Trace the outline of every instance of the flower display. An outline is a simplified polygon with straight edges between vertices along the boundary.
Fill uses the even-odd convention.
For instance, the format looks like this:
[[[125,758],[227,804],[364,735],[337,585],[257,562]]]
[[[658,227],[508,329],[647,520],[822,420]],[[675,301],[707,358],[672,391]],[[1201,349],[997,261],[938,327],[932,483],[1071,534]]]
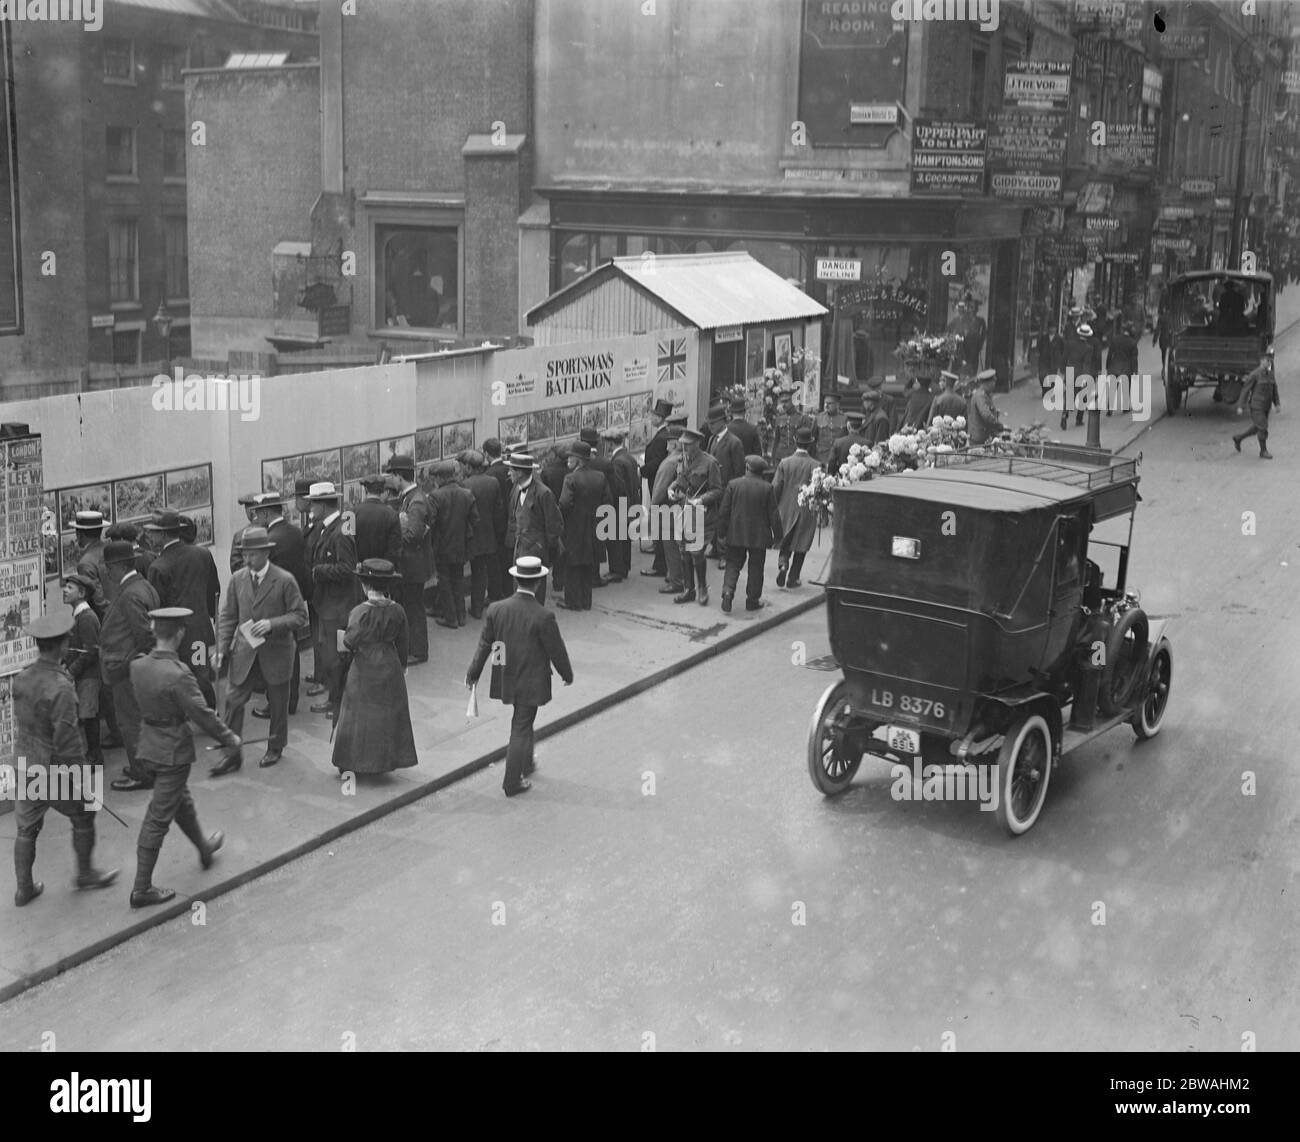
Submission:
[[[818,468],[813,473],[809,483],[799,489],[797,503],[802,508],[806,508],[814,513],[819,528],[826,525],[829,521],[832,509],[832,492],[840,483],[836,476]]]
[[[913,365],[946,363],[961,350],[961,338],[955,334],[941,334],[937,335],[919,335],[899,343],[895,353],[905,364]]]
[[[988,454],[1027,455],[1041,454],[1041,446],[1050,441],[1050,432],[1041,421],[1029,426],[1022,426],[1013,430],[1004,430],[999,436],[989,440],[978,450]]]

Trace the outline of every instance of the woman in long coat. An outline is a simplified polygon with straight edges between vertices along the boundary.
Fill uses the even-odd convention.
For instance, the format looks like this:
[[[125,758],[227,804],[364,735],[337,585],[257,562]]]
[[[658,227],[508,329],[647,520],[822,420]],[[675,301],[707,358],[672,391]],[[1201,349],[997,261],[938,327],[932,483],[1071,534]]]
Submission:
[[[796,451],[779,462],[773,484],[783,528],[783,538],[780,546],[777,582],[779,587],[797,588],[800,584],[800,575],[806,554],[810,550],[816,528],[816,517],[811,509],[798,505],[799,490],[809,482],[818,465],[808,451],[815,439],[811,429],[803,427],[796,430],[794,437]]]
[[[331,763],[342,773],[377,774],[418,764],[410,717],[405,675],[408,652],[408,626],[404,608],[389,597],[389,590],[402,579],[389,561],[369,558],[358,565],[356,572],[367,598],[350,612],[344,639],[345,648],[351,658],[339,713]]]

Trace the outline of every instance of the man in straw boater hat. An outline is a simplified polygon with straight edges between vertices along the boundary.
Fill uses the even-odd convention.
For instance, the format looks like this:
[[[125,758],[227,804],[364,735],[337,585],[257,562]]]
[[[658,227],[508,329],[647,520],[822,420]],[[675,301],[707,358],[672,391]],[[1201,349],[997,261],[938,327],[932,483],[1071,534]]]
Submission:
[[[159,512],[144,527],[160,551],[148,568],[148,579],[157,591],[161,607],[180,607],[191,611],[184,657],[209,705],[215,707],[216,699],[208,651],[215,643],[215,620],[220,588],[219,572],[209,549],[184,543],[181,538],[182,521],[178,513],[168,510]]]
[[[22,907],[41,894],[44,886],[33,878],[37,839],[50,807],[70,819],[78,872],[74,885],[83,889],[108,887],[115,879],[119,871],[100,872],[91,862],[95,839],[94,792],[86,789],[80,775],[89,776],[84,741],[79,727],[77,696],[72,679],[61,664],[73,626],[72,614],[63,613],[34,619],[24,632],[36,640],[38,658],[13,678],[12,691],[17,756],[26,759],[27,796],[17,798],[14,861],[16,879],[15,906]],[[68,782],[55,781],[53,766],[73,766],[78,778]],[[66,797],[36,796],[40,794],[63,793]],[[38,781],[45,786],[39,790],[32,787]]]
[[[268,747],[258,766],[268,767],[278,763],[287,744],[288,706],[297,632],[308,625],[307,609],[293,574],[269,561],[274,544],[265,529],[256,526],[245,529],[240,545],[244,565],[232,578],[222,603],[218,624],[216,665],[229,660],[225,721],[233,734],[242,736],[244,707],[254,690],[266,691],[271,726]],[[240,769],[242,755],[233,753],[210,771],[215,777]]]
[[[534,725],[538,709],[551,701],[551,670],[558,672],[565,685],[573,684],[573,671],[555,613],[545,608],[535,596],[535,590],[544,586],[549,570],[536,556],[519,556],[509,572],[515,578],[515,594],[488,606],[477,649],[466,675],[466,685],[474,689],[490,656],[492,663],[490,697],[514,707],[503,784],[507,798],[530,790],[531,786],[527,778],[534,770]]]
[[[645,448],[641,473],[652,494],[655,487],[658,470],[668,456],[670,429],[668,418],[672,416],[673,405],[669,401],[661,399],[655,402],[650,419],[655,431]],[[663,577],[668,573],[664,541],[661,537],[654,540],[654,559],[651,568],[641,570],[641,575],[648,577]]]
[[[196,758],[191,722],[226,747],[227,757],[240,755],[240,738],[208,707],[193,675],[177,656],[187,637],[187,624],[192,617],[187,608],[159,608],[149,612],[157,644],[148,656],[134,660],[130,667],[131,680],[141,713],[139,760],[154,776],[153,792],[137,841],[137,870],[129,901],[132,909],[165,903],[176,895],[173,890],[153,886],[152,877],[162,843],[173,821],[197,848],[202,868],[209,869],[225,838],[220,831],[204,835],[186,782]]]
[[[427,614],[424,603],[425,584],[434,573],[433,555],[430,533],[430,508],[427,497],[415,480],[415,465],[413,455],[395,454],[386,464],[385,471],[395,477],[393,508],[398,511],[402,537],[400,568],[402,583],[394,597],[400,602],[407,616],[410,642],[410,663],[417,664],[426,662],[429,654]]]
[[[102,621],[106,614],[111,597],[105,582],[107,578],[104,557],[105,543],[102,537],[105,521],[101,512],[93,510],[77,511],[74,518],[75,539],[78,547],[76,569],[94,583],[89,601],[97,617]]]
[[[345,629],[351,609],[359,600],[360,593],[354,574],[356,562],[354,537],[350,534],[353,516],[341,512],[341,493],[332,482],[322,481],[313,485],[309,494],[313,519],[319,526],[308,554],[308,563],[312,580],[316,622],[314,653],[318,683],[326,688],[326,702],[311,707],[311,712],[336,716],[342,683],[337,633]]]
[[[562,541],[563,523],[556,498],[537,476],[538,466],[530,454],[516,452],[507,461],[513,483],[507,507],[506,544],[516,563],[523,556],[533,556],[541,563],[555,552]],[[544,578],[533,587],[538,602],[545,604],[546,583]]]
[[[139,763],[137,752],[140,730],[140,713],[129,674],[129,662],[148,653],[154,647],[154,637],[148,614],[159,606],[158,593],[137,570],[135,546],[127,541],[111,541],[106,548],[106,566],[114,597],[100,631],[99,665],[102,684],[111,688],[118,723],[126,752],[127,766],[122,776],[112,781],[111,789],[127,792],[152,788],[154,775]]]
[[[73,626],[63,664],[73,680],[77,695],[78,717],[86,742],[87,761],[93,765],[103,765],[99,729],[100,697],[102,686],[98,661],[101,623],[88,602],[95,583],[87,576],[76,573],[64,577],[62,589],[64,603],[72,608]]]

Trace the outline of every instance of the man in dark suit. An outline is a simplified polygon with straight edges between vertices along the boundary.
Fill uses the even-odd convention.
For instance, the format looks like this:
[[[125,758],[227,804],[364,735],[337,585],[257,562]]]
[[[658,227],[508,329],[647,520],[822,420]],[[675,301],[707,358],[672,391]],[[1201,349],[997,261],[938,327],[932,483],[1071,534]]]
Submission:
[[[256,523],[255,511],[259,493],[250,492],[239,496],[237,500],[238,504],[244,507],[248,524],[233,535],[231,542],[229,561],[229,568],[232,575],[243,566],[240,548],[240,542],[245,530]]]
[[[708,414],[708,426],[711,433],[706,450],[717,462],[723,489],[731,482],[745,474],[745,451],[738,437],[731,433],[727,422],[725,406],[720,404],[710,407]],[[720,559],[720,566],[725,570],[726,558],[724,538],[719,533],[711,554]]]
[[[190,617],[185,608],[161,608],[150,613],[157,642],[153,652],[131,663],[131,682],[140,703],[142,725],[139,749],[141,761],[154,778],[153,792],[137,842],[137,868],[129,903],[133,909],[165,903],[176,895],[172,890],[153,886],[152,874],[164,839],[173,821],[197,848],[202,868],[209,869],[225,838],[219,831],[204,835],[186,782],[195,759],[191,721],[237,756],[242,741],[205,704],[194,676],[179,662],[178,652],[185,646]]]
[[[538,709],[551,700],[551,675],[553,666],[567,686],[573,683],[573,672],[554,612],[548,611],[533,594],[544,583],[549,570],[535,557],[524,556],[509,570],[517,585],[513,597],[489,605],[476,652],[466,675],[466,686],[475,687],[486,663],[492,658],[490,697],[514,707],[503,785],[507,797],[528,791],[532,784],[526,779],[534,770],[534,724]]]
[[[598,557],[597,512],[603,506],[615,503],[605,476],[591,466],[592,454],[590,446],[579,440],[571,448],[569,454],[569,472],[564,482],[559,507],[565,523],[564,539],[566,556],[565,598],[556,605],[572,610],[590,610],[592,603],[591,591]]]
[[[305,604],[310,595],[312,585],[306,557],[306,540],[302,531],[283,516],[284,498],[279,493],[265,492],[256,497],[255,525],[265,529],[273,545],[269,562],[293,575]],[[310,645],[312,637],[311,610],[308,606],[309,624],[295,632],[295,647],[289,693],[288,712],[291,716],[297,712],[300,690],[301,654]],[[269,704],[253,708],[253,716],[265,719],[270,717]]]
[[[148,613],[158,606],[158,592],[136,571],[133,545],[123,541],[112,541],[106,547],[106,567],[113,582],[114,600],[101,628],[99,664],[102,682],[112,690],[117,717],[127,756],[127,765],[123,776],[110,783],[117,792],[152,788],[152,775],[138,763],[137,752],[140,729],[140,713],[130,681],[129,662],[148,653],[155,644]]]
[[[353,515],[341,511],[341,495],[333,483],[324,481],[313,485],[308,497],[315,522],[319,524],[314,546],[308,555],[317,620],[314,650],[318,680],[326,687],[326,702],[311,707],[311,712],[336,717],[342,690],[341,662],[337,644],[337,632],[346,629],[351,610],[361,599],[354,571],[356,564]]]
[[[718,537],[726,548],[726,562],[721,599],[722,610],[729,613],[742,566],[748,559],[749,567],[746,586],[746,611],[756,611],[765,605],[761,598],[767,549],[780,543],[783,533],[774,486],[762,477],[768,466],[762,456],[751,455],[746,458],[746,474],[730,482],[725,488],[718,515]]]
[[[409,638],[409,664],[420,664],[428,660],[428,627],[423,595],[426,583],[433,573],[433,562],[430,535],[430,509],[426,495],[415,481],[413,456],[398,453],[388,461],[385,471],[397,477],[400,482],[393,505],[398,512],[402,535],[402,553],[399,563],[403,579],[396,597],[407,615]]]
[[[563,523],[556,498],[537,476],[537,467],[531,455],[516,452],[507,462],[514,483],[507,506],[507,524],[506,543],[516,562],[523,556],[532,556],[541,561],[562,544]],[[534,586],[536,601],[545,604],[546,584],[544,579]]]
[[[610,450],[609,461],[619,476],[625,489],[626,500],[624,518],[631,519],[632,509],[642,503],[641,469],[625,445],[626,432],[622,425],[615,425],[605,430],[602,434]],[[610,577],[610,582],[623,582],[630,573],[632,545],[631,539],[621,539],[608,542]]]
[[[746,456],[761,454],[763,451],[761,435],[756,425],[752,424],[746,419],[748,408],[745,400],[732,400],[729,410],[732,419],[728,421],[728,430],[740,440]]]
[[[496,540],[497,548],[495,590],[494,594],[493,579],[489,578],[489,597],[493,601],[506,597],[510,582],[507,572],[513,561],[513,556],[507,549],[505,541],[506,519],[505,509],[510,497],[512,482],[503,454],[503,448],[499,439],[491,437],[483,441],[482,448],[485,459],[485,473],[497,481],[500,493],[499,499],[502,509]]]
[[[621,473],[602,454],[602,444],[600,432],[594,427],[580,429],[579,441],[587,444],[591,451],[591,457],[588,462],[589,468],[605,477],[613,502],[628,494]],[[608,580],[600,573],[600,565],[607,560],[607,545],[602,541],[597,541],[592,587],[603,587],[608,585]]]
[[[383,501],[382,494],[388,480],[384,474],[377,473],[361,478],[365,498],[355,508],[356,530],[356,550],[358,563],[371,559],[382,559],[396,566],[400,563],[402,547],[400,518],[397,511],[389,504]]]
[[[277,764],[287,743],[289,686],[296,649],[295,633],[308,625],[307,609],[293,574],[269,562],[274,543],[262,527],[245,528],[241,542],[244,566],[234,574],[222,604],[218,627],[216,665],[229,661],[229,687],[226,699],[225,722],[234,734],[242,736],[244,706],[255,689],[266,690],[271,727],[268,747],[258,766],[267,767]],[[243,757],[232,754],[211,770],[214,777],[240,769]]]
[[[74,524],[76,541],[78,548],[76,568],[77,572],[89,578],[95,585],[88,600],[97,617],[102,621],[106,614],[111,599],[104,588],[105,572],[104,553],[105,543],[102,537],[104,522],[102,513],[95,511],[78,511],[75,516]]]
[[[551,493],[558,504],[569,469],[567,450],[559,446],[550,448],[539,457],[540,467],[537,477]],[[562,541],[547,557],[551,570],[551,584],[556,593],[565,590],[566,583],[567,553]],[[540,597],[545,598],[544,591]]]
[[[194,676],[209,706],[215,707],[216,699],[211,675],[210,650],[215,644],[215,620],[220,589],[219,574],[210,550],[185,543],[180,538],[181,518],[174,511],[161,511],[144,527],[159,548],[159,554],[149,567],[148,578],[158,594],[160,605],[164,608],[182,607],[192,612],[187,626],[186,662]]]
[[[655,431],[645,448],[641,474],[651,491],[655,487],[657,471],[668,455],[668,433],[667,418],[672,415],[672,404],[665,400],[660,400],[655,403],[651,416],[651,423]],[[663,539],[657,537],[654,543],[654,560],[650,569],[641,569],[641,575],[648,577],[665,577],[668,572]]]
[[[459,473],[456,460],[446,459],[433,466],[433,474],[438,486],[429,498],[431,535],[442,615],[437,621],[439,625],[455,629],[465,625],[466,602],[463,584],[464,566],[469,557],[469,547],[472,536],[480,525],[475,496],[458,481]]]
[[[303,540],[302,555],[303,578],[299,580],[300,589],[307,604],[310,624],[310,635],[305,639],[299,638],[299,656],[314,643],[316,625],[316,615],[312,600],[312,584],[308,562],[308,553],[312,550],[320,528],[312,517],[308,498],[312,484],[318,481],[316,476],[295,478],[294,508]],[[308,684],[307,695],[312,698],[326,691],[317,678],[314,660],[313,673],[304,679]],[[275,563],[284,550],[282,537],[272,534],[271,538],[277,542],[277,546],[271,560]],[[278,567],[286,564],[277,562]],[[272,529],[268,525],[268,534]]]
[[[499,580],[498,549],[505,532],[505,507],[508,493],[503,494],[497,479],[485,471],[485,458],[483,452],[471,449],[461,453],[458,459],[466,471],[465,487],[474,496],[478,519],[468,550],[471,573],[469,615],[477,620],[483,616],[485,601],[497,601],[505,592]]]

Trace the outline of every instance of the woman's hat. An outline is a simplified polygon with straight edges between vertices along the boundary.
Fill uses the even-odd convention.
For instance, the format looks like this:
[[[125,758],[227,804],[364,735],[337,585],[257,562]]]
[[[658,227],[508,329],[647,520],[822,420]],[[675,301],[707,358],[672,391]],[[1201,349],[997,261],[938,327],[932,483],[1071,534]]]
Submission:
[[[240,550],[250,550],[269,549],[276,546],[276,542],[270,539],[267,529],[260,527],[247,527],[243,532],[237,545]]]
[[[401,576],[395,569],[393,564],[389,561],[377,558],[371,558],[363,561],[356,566],[354,574],[364,583],[369,582],[382,583],[400,580]]]
[[[549,574],[549,569],[543,565],[540,558],[533,556],[524,556],[517,559],[512,567],[508,569],[509,573],[517,579],[525,581],[543,579]]]

